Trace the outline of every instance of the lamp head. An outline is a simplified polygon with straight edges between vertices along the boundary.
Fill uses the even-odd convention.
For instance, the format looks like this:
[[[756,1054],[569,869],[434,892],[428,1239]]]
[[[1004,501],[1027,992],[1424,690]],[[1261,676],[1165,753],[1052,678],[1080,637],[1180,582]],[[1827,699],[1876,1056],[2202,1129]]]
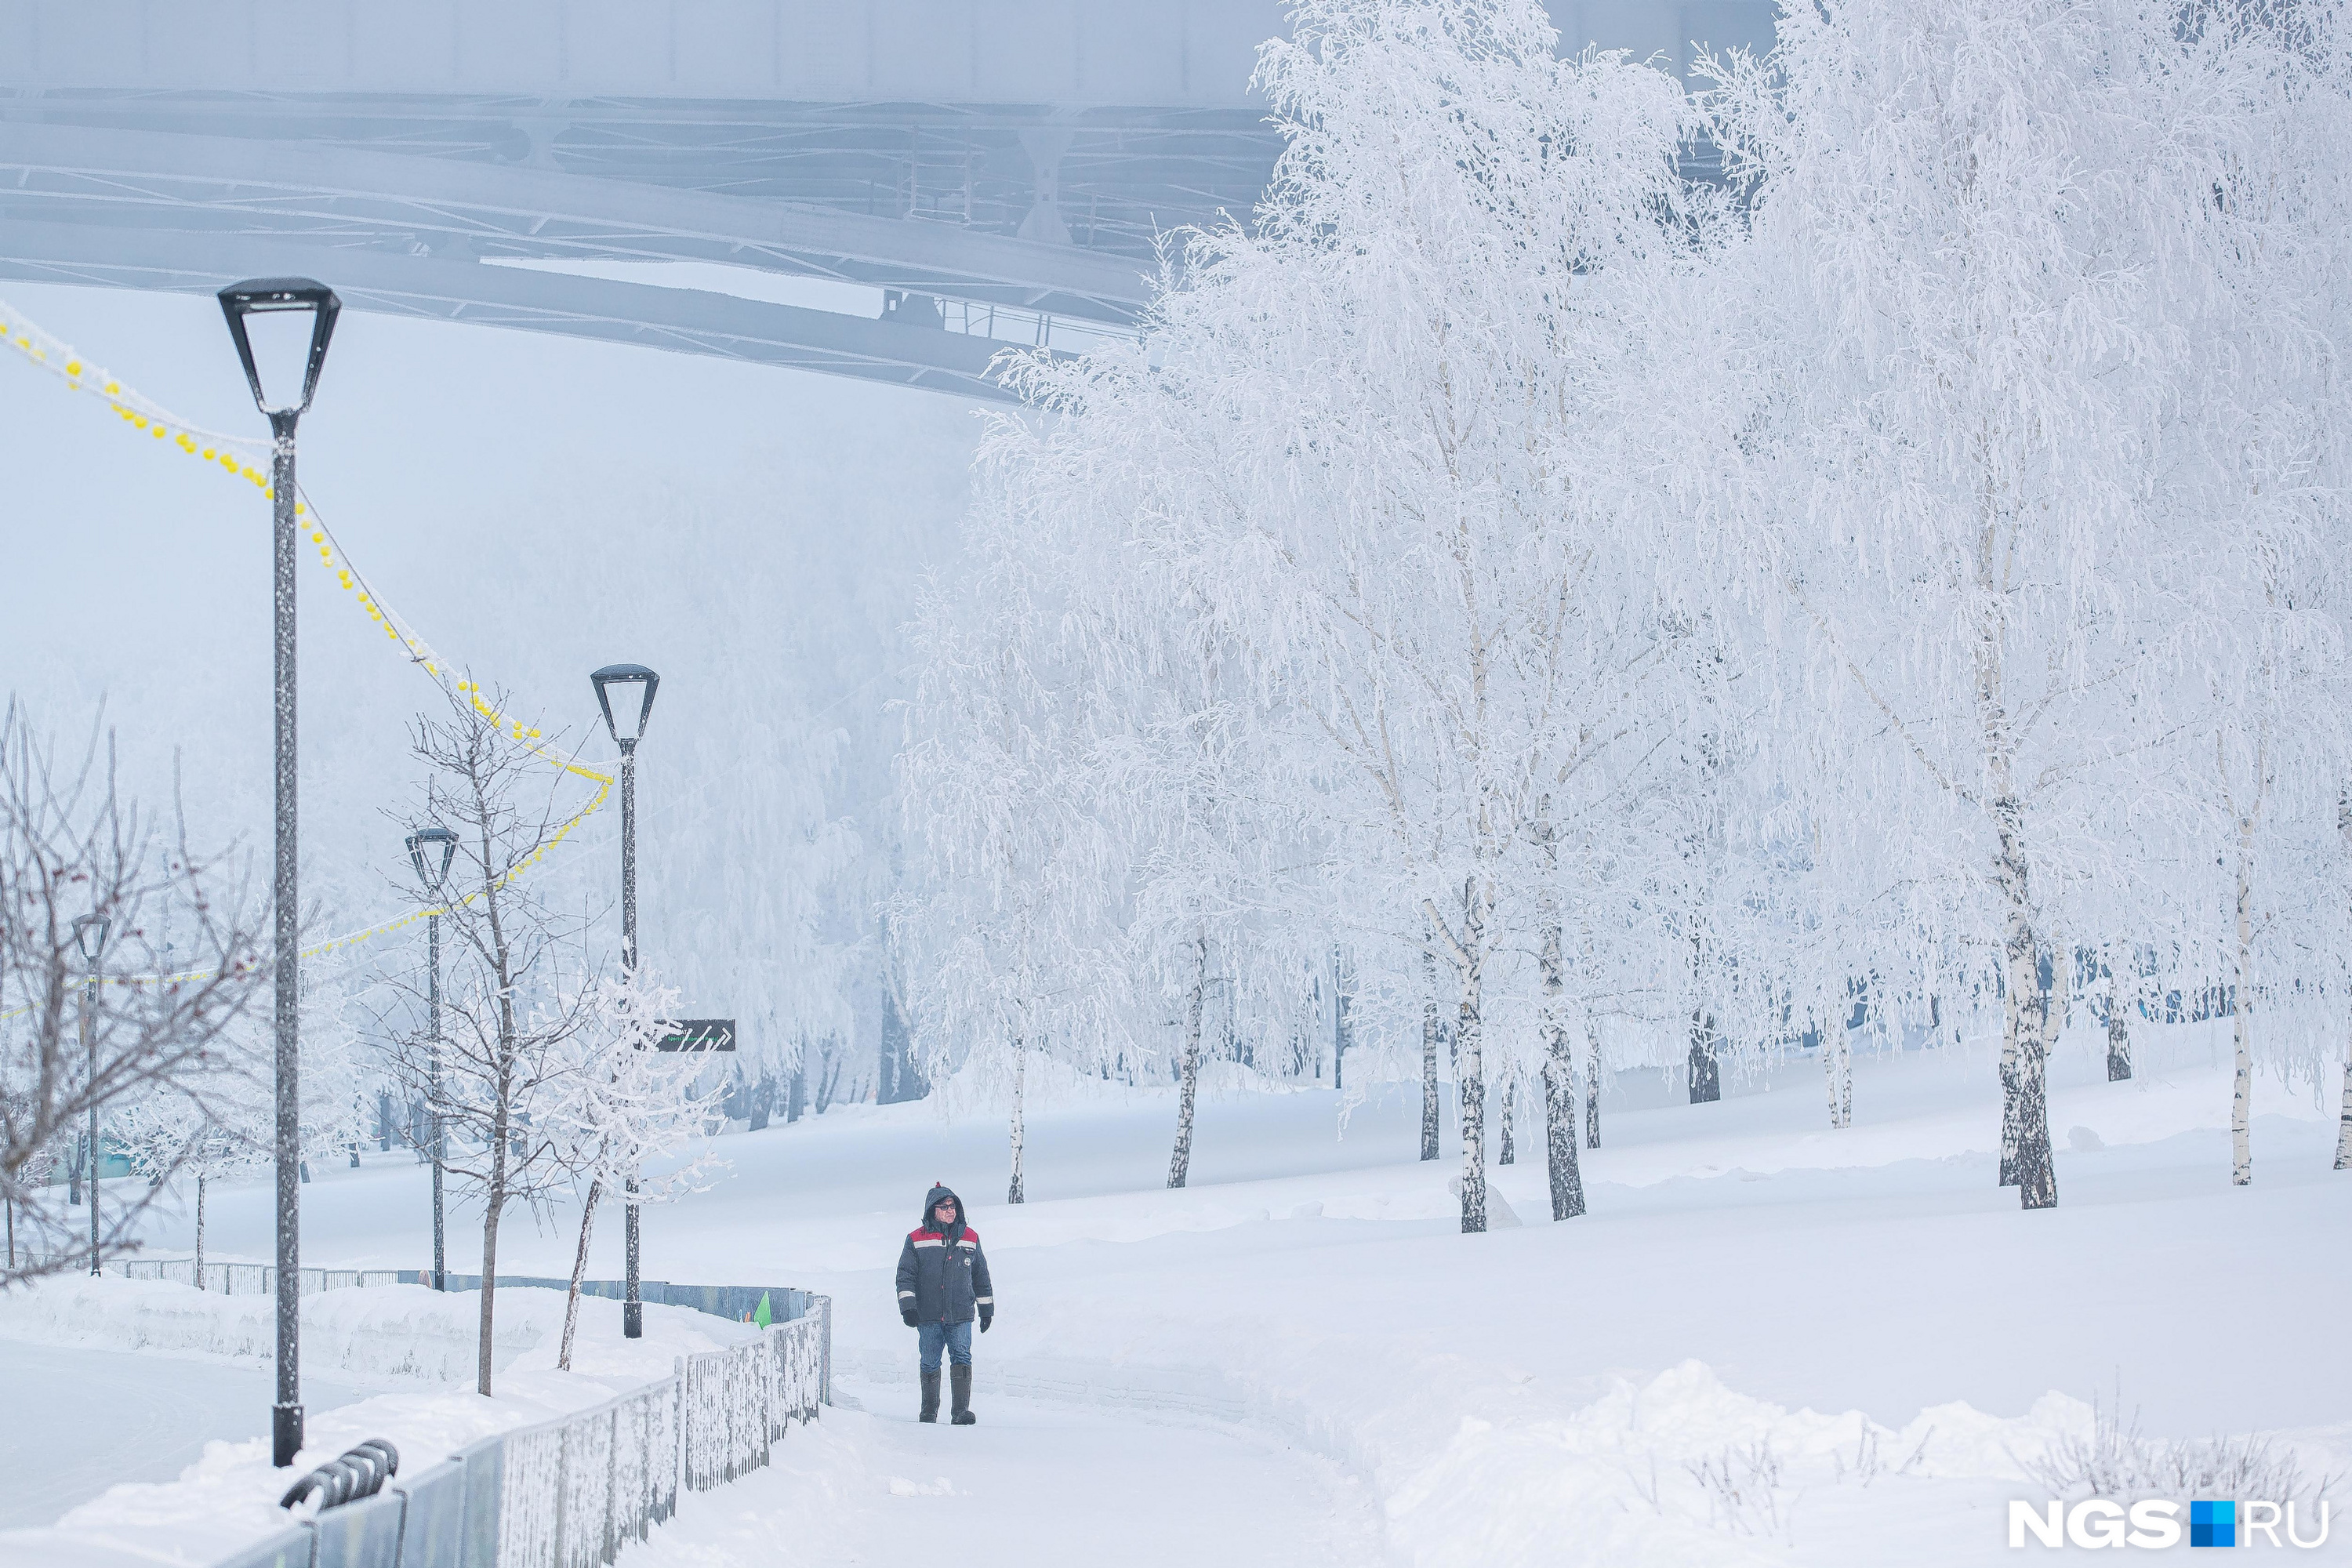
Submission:
[[[312,279],[298,278],[248,279],[220,289],[218,298],[257,406],[267,416],[299,416],[309,409],[341,306],[335,292]],[[262,326],[270,365],[272,384],[267,388],[257,359],[247,321],[257,318]],[[303,346],[289,331],[307,323],[309,337],[306,357],[296,360]],[[300,386],[299,401],[293,399],[291,383],[299,375]]]
[[[101,959],[107,942],[110,922],[108,915],[96,911],[76,918],[72,923],[72,930],[79,948],[88,965],[94,969]]]
[[[427,895],[438,895],[445,884],[457,842],[457,835],[445,826],[436,824],[408,835],[405,841],[412,863]]]
[[[631,747],[643,737],[660,677],[646,666],[630,664],[614,664],[596,670],[591,676],[610,733],[616,742]]]

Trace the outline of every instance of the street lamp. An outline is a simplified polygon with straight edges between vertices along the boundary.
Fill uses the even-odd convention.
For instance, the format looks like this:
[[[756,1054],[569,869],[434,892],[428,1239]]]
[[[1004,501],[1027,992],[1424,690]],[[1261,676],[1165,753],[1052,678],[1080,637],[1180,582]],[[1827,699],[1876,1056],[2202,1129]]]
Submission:
[[[297,877],[296,618],[296,426],[310,405],[341,303],[331,289],[308,279],[264,279],[237,283],[220,290],[218,299],[258,409],[268,417],[273,441],[271,493],[274,505],[273,575],[275,676],[274,1033],[275,1037],[276,1292],[276,1394],[272,1425],[274,1465],[288,1468],[303,1444],[303,1413],[299,1393],[299,896]],[[299,346],[289,334],[308,316],[309,334],[296,402],[283,351]],[[260,330],[271,373],[266,388],[248,325]]]
[[[433,1289],[446,1290],[444,1196],[445,1131],[438,1107],[441,1047],[441,1017],[439,990],[440,908],[428,910],[428,1005],[429,1012],[428,1110],[432,1152]],[[428,898],[440,898],[457,843],[457,834],[437,823],[409,835],[405,840],[412,864]]]
[[[638,961],[636,928],[634,764],[635,749],[644,733],[659,681],[658,674],[642,665],[618,664],[603,667],[591,676],[609,732],[621,751],[622,827],[622,963],[625,981],[634,981]],[[624,1337],[634,1339],[642,1337],[642,1305],[639,1293],[640,1234],[637,1177],[633,1173],[625,1181],[625,1282],[624,1310]]]
[[[91,1097],[89,1117],[88,1150],[90,1252],[90,1274],[95,1277],[100,1273],[99,1198],[99,1097],[97,1091],[98,1063],[95,1016],[98,1000],[99,967],[103,955],[110,923],[108,916],[97,911],[79,917],[71,923],[74,936],[86,965],[86,983],[79,1026],[87,1055]]]

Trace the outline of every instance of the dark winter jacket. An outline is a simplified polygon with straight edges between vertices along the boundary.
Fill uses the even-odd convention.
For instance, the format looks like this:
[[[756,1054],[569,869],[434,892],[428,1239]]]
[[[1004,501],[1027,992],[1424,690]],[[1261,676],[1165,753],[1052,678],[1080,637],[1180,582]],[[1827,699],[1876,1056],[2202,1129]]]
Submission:
[[[898,1300],[902,1316],[911,1308],[917,1323],[962,1323],[980,1317],[985,1328],[994,1310],[989,1270],[975,1231],[962,1222],[963,1205],[950,1189],[935,1185],[924,1200],[921,1224],[906,1237],[897,1272]],[[940,1226],[931,1219],[936,1204],[945,1199],[956,1199],[959,1219],[952,1226]]]

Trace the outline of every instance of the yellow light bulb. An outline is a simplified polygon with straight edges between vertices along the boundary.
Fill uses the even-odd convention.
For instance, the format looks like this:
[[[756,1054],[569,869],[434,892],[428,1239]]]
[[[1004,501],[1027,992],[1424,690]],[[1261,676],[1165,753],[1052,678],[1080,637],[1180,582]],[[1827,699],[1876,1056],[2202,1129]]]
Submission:
[[[81,362],[78,360],[69,360],[67,368],[68,374],[71,376],[78,377],[81,374],[83,367]]]

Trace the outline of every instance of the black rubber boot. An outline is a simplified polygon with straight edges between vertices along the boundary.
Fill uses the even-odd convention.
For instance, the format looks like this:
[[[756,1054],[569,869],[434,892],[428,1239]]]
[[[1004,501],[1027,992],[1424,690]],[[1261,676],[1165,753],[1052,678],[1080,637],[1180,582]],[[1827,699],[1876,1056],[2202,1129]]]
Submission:
[[[972,1376],[972,1369],[969,1364],[950,1365],[953,1404],[951,1424],[961,1426],[976,1425],[976,1417],[970,1408]]]
[[[924,1423],[936,1423],[940,1408],[940,1373],[934,1371],[920,1373],[921,1391],[921,1406],[919,1420]]]

